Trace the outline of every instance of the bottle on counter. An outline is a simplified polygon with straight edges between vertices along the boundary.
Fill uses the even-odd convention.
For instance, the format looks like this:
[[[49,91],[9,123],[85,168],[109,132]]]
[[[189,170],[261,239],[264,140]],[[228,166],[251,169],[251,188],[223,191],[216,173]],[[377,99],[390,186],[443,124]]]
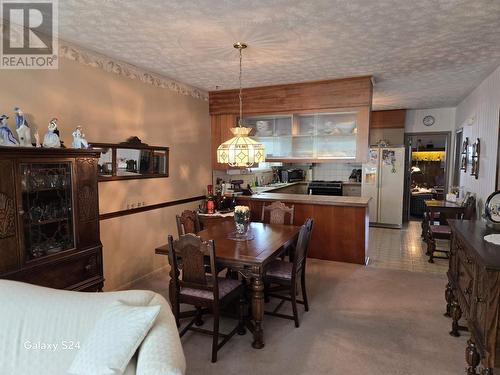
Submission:
[[[214,214],[215,212],[215,199],[213,193],[213,185],[207,185],[207,191],[206,206],[207,214]]]

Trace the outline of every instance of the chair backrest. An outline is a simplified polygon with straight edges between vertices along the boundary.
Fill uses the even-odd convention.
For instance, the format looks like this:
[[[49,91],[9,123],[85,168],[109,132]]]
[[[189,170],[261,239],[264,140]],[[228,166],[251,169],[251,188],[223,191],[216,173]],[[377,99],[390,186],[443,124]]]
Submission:
[[[267,212],[269,217],[268,224],[287,224],[292,225],[294,217],[294,206],[288,207],[283,203],[279,201],[276,201],[267,206],[265,204],[262,208],[262,216],[261,218],[262,222],[265,222]],[[286,218],[288,215],[288,223]]]
[[[171,276],[175,290],[179,291],[181,287],[213,291],[214,298],[218,298],[218,285],[216,276],[208,278],[205,272],[205,265],[204,258],[209,254],[211,269],[215,271],[215,249],[214,240],[204,241],[197,235],[190,233],[183,235],[181,235],[179,239],[174,241],[173,237],[170,234],[168,238],[169,246],[169,262],[172,269]]]
[[[188,233],[192,233],[197,234],[201,229],[200,220],[199,222],[199,217],[196,211],[186,210],[179,215],[176,215],[176,219],[178,232],[179,237]]]
[[[313,219],[307,218],[305,222],[300,231],[294,254],[293,264],[294,272],[295,273],[300,270],[301,270],[306,260],[310,242],[313,225]]]
[[[469,195],[463,204],[464,206],[464,210],[463,217],[461,217],[465,220],[471,220],[475,218],[476,208],[476,199],[474,195]]]

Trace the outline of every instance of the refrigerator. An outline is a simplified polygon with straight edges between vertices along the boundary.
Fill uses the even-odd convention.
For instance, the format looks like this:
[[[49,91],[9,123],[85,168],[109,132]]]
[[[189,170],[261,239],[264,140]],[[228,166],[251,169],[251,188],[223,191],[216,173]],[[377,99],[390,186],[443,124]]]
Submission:
[[[370,223],[376,225],[401,228],[403,216],[403,208],[405,165],[405,147],[371,147],[369,153],[369,158],[367,163],[363,164],[362,169],[362,197],[372,197],[369,203],[369,207]]]

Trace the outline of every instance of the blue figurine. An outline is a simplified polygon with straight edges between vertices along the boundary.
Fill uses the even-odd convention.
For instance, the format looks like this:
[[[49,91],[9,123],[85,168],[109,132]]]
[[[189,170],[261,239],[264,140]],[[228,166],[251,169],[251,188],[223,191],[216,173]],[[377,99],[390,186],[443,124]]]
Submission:
[[[23,111],[19,107],[15,107],[14,110],[16,114],[15,116],[16,126],[16,130],[18,134],[20,146],[25,147],[32,147],[31,136],[31,130],[28,124],[25,119]]]
[[[19,146],[19,143],[12,132],[8,126],[7,121],[9,117],[5,115],[1,115],[0,118],[0,146]]]

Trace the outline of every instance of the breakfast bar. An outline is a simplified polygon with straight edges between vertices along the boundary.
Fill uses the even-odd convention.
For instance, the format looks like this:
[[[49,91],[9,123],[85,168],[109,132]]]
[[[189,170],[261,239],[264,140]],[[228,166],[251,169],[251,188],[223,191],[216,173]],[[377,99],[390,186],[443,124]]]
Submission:
[[[289,206],[294,205],[294,213],[293,224],[300,225],[309,217],[314,219],[314,226],[308,256],[314,258],[333,261],[337,261],[360,264],[366,264],[367,260],[369,229],[369,215],[368,206],[370,198],[362,197],[336,196],[307,195],[303,194],[287,194],[267,192],[246,196],[238,196],[238,203],[250,206],[252,221],[260,221],[263,206],[270,204],[275,201],[283,202]]]

